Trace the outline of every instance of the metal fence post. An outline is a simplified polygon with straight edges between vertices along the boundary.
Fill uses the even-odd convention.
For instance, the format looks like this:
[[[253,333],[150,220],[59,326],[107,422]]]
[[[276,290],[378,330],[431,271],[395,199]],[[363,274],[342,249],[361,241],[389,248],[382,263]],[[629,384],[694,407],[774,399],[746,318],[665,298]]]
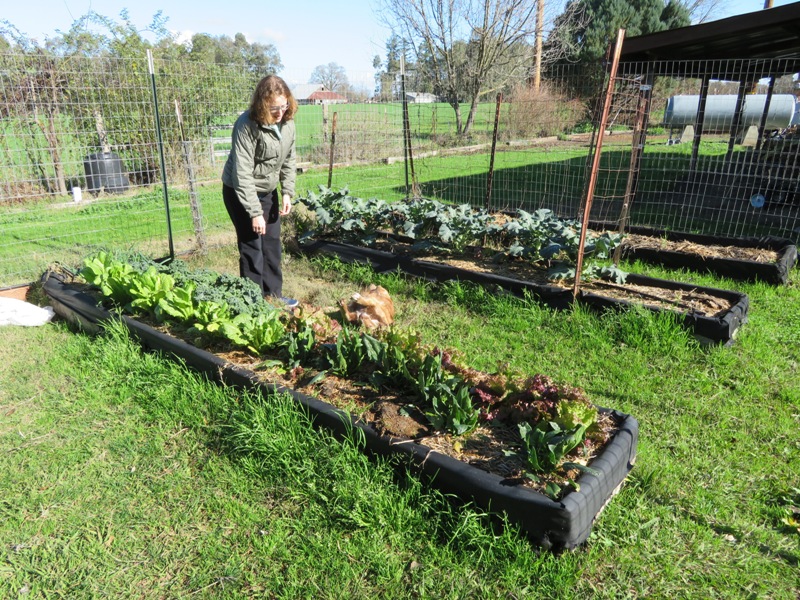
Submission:
[[[334,154],[336,135],[337,122],[338,112],[334,112],[333,116],[331,138],[330,143],[329,166],[327,186],[330,190],[332,183],[332,176],[334,160]]]
[[[169,253],[170,259],[174,259],[175,255],[170,212],[166,165],[163,146],[163,140],[159,114],[157,90],[155,78],[155,73],[153,57],[150,49],[147,49],[147,56],[148,66],[151,82],[151,88],[153,100],[156,130],[157,134],[160,163],[162,174],[163,193],[165,206],[165,212],[168,235]]]
[[[491,198],[494,170],[494,165],[496,150],[496,146],[498,134],[499,118],[502,100],[502,94],[498,93],[496,97],[496,104],[495,115],[492,139],[490,161],[487,179],[486,208],[487,211],[491,210]]]

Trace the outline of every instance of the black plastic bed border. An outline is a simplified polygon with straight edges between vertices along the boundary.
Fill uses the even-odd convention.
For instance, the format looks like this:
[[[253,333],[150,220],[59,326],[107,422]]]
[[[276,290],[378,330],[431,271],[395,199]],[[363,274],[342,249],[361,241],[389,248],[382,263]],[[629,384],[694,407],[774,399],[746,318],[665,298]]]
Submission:
[[[705,257],[696,253],[654,248],[637,247],[622,243],[623,257],[628,260],[660,265],[669,268],[684,269],[697,272],[706,272],[738,281],[759,281],[776,285],[783,285],[787,283],[790,272],[798,259],[797,248],[794,242],[788,239],[773,237],[747,238],[732,238],[701,234],[681,233],[644,227],[628,227],[625,232],[676,242],[684,241],[707,246],[715,245],[769,250],[777,252],[776,262],[764,262],[711,256]],[[598,229],[598,224],[590,225],[593,229]]]
[[[369,264],[378,272],[390,272],[400,270],[411,275],[433,281],[441,282],[451,280],[468,281],[491,288],[499,287],[518,296],[528,293],[540,302],[557,309],[567,308],[573,301],[572,290],[561,287],[516,279],[489,273],[473,271],[363,247],[323,240],[316,240],[299,246],[309,257],[317,254],[336,256],[344,262],[361,262]],[[740,326],[746,322],[749,303],[747,295],[738,291],[724,290],[659,279],[630,273],[627,278],[628,283],[666,289],[708,293],[731,302],[731,308],[720,315],[712,317],[690,312],[678,312],[684,325],[703,343],[714,343],[731,344]],[[629,302],[600,295],[593,292],[580,291],[576,301],[596,310],[629,308]],[[657,313],[663,309],[649,308]]]
[[[601,410],[612,413],[620,423],[619,430],[591,464],[594,473],[584,473],[578,481],[581,488],[568,494],[560,501],[554,501],[544,495],[410,441],[380,435],[370,426],[318,399],[285,387],[260,381],[253,372],[225,362],[217,356],[163,333],[129,317],[121,316],[122,321],[144,348],[176,357],[188,366],[206,375],[212,380],[239,388],[258,389],[266,394],[283,393],[291,395],[310,416],[315,426],[329,430],[340,438],[354,436],[363,439],[367,453],[382,455],[400,455],[408,457],[416,469],[444,492],[456,495],[494,513],[504,512],[512,523],[517,524],[535,544],[556,551],[575,548],[586,541],[596,518],[624,481],[635,460],[638,435],[638,421],[629,415],[606,409]],[[98,306],[93,298],[78,287],[65,282],[59,274],[47,273],[42,278],[43,288],[58,315],[89,332],[97,334],[103,321],[118,317]]]

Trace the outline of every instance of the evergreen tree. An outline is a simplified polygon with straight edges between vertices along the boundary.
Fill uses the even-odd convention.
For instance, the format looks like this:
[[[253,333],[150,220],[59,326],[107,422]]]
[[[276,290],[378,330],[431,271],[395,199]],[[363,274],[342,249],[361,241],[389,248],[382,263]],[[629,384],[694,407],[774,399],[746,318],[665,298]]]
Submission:
[[[586,25],[570,29],[566,23],[557,23],[564,30],[568,31],[574,45],[579,48],[577,58],[581,63],[595,63],[602,60],[620,28],[625,29],[625,37],[638,36],[690,25],[690,13],[683,4],[675,0],[604,0],[570,0],[564,13],[566,15],[583,13],[587,17],[584,22]],[[576,10],[576,5],[581,5],[582,10]]]
[[[373,66],[376,70],[375,80],[376,82],[375,97],[383,101],[398,100],[400,95],[399,84],[399,77],[401,69],[401,58],[405,60],[406,72],[415,68],[408,58],[408,53],[404,50],[408,45],[404,40],[394,33],[386,42],[386,58],[385,63],[376,55],[373,61]]]

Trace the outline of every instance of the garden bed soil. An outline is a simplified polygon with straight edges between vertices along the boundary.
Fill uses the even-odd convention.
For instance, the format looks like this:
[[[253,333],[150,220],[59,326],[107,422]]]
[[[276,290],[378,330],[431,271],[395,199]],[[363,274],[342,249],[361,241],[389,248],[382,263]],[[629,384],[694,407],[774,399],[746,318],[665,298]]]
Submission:
[[[310,385],[311,373],[286,373],[262,367],[264,361],[241,352],[228,349],[210,353],[164,331],[161,327],[123,316],[122,321],[145,348],[174,356],[214,380],[238,387],[291,395],[310,416],[316,426],[325,428],[340,437],[363,438],[367,452],[380,455],[399,455],[408,458],[416,469],[442,490],[476,502],[482,508],[496,513],[503,512],[537,544],[556,550],[573,548],[586,541],[596,518],[621,485],[634,463],[639,425],[632,416],[600,408],[601,441],[589,446],[586,461],[591,460],[592,473],[583,473],[577,478],[578,488],[555,500],[532,488],[520,460],[507,456],[504,451],[517,442],[501,429],[483,426],[461,446],[454,438],[429,431],[424,417],[414,415],[412,410],[400,410],[402,399],[386,396],[376,397],[365,387],[339,378],[327,377],[320,384]],[[96,303],[96,298],[83,286],[66,282],[62,275],[47,273],[43,278],[43,289],[58,315],[93,333],[99,332],[101,322],[115,317]]]
[[[642,227],[628,227],[622,243],[622,256],[629,261],[638,260],[645,263],[709,273],[739,281],[760,281],[777,285],[785,284],[797,260],[797,247],[791,240],[772,237],[750,238],[733,238],[699,234],[681,233]],[[616,230],[611,225],[593,224],[592,228],[599,233]]]
[[[300,246],[301,250],[308,255],[325,254],[336,256],[346,262],[362,262],[370,264],[376,271],[385,272],[400,270],[409,274],[434,281],[462,280],[504,290],[519,296],[527,294],[553,308],[563,309],[576,302],[598,310],[619,309],[637,305],[656,312],[667,311],[677,314],[682,322],[702,342],[730,344],[741,325],[746,322],[749,303],[747,295],[739,292],[699,286],[629,273],[625,284],[617,284],[601,281],[583,281],[577,297],[573,297],[572,285],[548,282],[544,270],[524,260],[496,261],[473,250],[459,255],[415,257],[409,252],[410,245],[399,241],[384,241],[386,250],[382,250],[323,240],[317,240]]]

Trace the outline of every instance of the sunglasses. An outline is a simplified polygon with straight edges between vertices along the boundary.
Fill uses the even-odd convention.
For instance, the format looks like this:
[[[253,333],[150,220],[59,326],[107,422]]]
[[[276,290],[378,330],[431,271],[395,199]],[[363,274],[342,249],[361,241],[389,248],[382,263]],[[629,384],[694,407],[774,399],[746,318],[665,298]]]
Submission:
[[[285,112],[288,108],[289,107],[288,102],[287,104],[271,106],[270,105],[269,109],[271,113],[276,114],[281,112]]]

